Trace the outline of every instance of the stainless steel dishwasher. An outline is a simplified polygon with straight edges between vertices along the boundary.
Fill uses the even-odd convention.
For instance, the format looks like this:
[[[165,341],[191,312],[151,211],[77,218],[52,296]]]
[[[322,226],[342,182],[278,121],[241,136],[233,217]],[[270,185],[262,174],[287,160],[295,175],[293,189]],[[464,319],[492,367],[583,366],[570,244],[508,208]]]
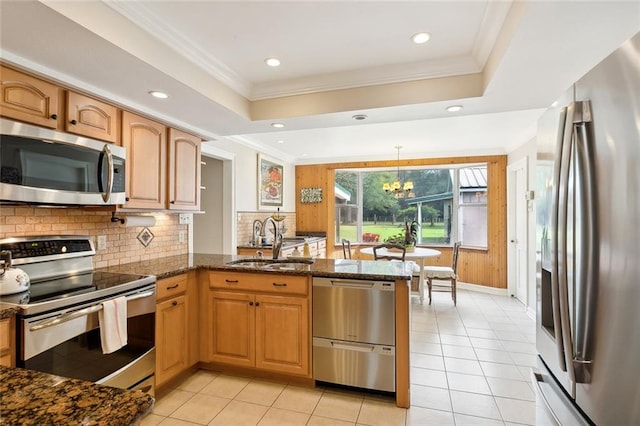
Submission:
[[[319,381],[376,390],[395,392],[395,283],[391,281],[377,281],[313,277],[313,357],[314,379]]]

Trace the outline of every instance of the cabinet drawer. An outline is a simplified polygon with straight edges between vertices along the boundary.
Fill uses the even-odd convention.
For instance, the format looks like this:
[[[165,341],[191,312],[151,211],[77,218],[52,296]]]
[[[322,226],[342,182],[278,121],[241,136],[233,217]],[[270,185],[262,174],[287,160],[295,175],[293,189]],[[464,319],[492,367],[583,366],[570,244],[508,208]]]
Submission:
[[[185,292],[187,288],[187,274],[183,274],[177,276],[164,279],[158,281],[156,286],[157,290],[157,300],[159,300],[176,295],[180,294]]]
[[[219,272],[215,271],[209,274],[209,288],[245,290],[273,293],[300,294],[306,295],[308,291],[308,278],[305,276],[296,276],[280,274],[238,273]]]

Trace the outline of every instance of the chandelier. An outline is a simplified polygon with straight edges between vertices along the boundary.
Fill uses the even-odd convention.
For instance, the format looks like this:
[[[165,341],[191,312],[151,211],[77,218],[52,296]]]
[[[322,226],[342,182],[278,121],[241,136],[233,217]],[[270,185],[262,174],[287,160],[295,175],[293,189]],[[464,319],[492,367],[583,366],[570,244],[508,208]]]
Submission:
[[[400,162],[399,158],[400,150],[403,147],[398,145],[394,147],[398,150],[397,159],[397,176],[395,181],[391,182],[385,182],[382,189],[388,193],[392,193],[396,198],[413,197],[412,191],[414,186],[412,181],[404,181],[404,183],[401,183],[400,176]]]

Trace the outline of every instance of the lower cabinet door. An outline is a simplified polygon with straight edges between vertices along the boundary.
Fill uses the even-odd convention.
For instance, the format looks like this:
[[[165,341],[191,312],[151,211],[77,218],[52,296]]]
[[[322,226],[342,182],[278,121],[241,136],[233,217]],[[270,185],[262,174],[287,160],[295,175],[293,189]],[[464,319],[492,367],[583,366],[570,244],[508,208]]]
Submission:
[[[187,344],[188,334],[187,309],[186,296],[183,295],[157,304],[156,309],[156,386],[160,385],[172,378],[187,368]]]
[[[255,304],[256,316],[256,367],[261,369],[306,376],[310,376],[309,346],[308,299],[300,297],[272,296],[257,295]]]
[[[255,305],[254,296],[250,294],[219,291],[210,291],[209,296],[209,304],[208,309],[210,317],[207,319],[211,327],[211,334],[208,338],[209,350],[209,360],[213,362],[221,362],[240,366],[251,367],[255,366],[255,342],[254,338],[255,324]]]

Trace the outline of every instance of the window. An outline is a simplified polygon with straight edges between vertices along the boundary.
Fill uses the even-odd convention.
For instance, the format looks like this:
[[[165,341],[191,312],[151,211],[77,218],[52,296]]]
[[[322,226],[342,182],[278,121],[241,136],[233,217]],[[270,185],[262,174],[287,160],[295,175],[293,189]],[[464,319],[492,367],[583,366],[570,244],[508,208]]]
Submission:
[[[404,170],[400,177],[393,169],[368,171],[360,170],[335,170],[335,195],[336,241],[343,239],[368,243],[383,242],[388,238],[403,231],[405,222],[415,220],[420,224],[418,244],[438,244],[451,245],[454,241],[461,240],[465,246],[487,247],[487,168],[485,164],[455,168],[436,167]],[[385,182],[392,182],[396,180],[413,182],[413,191],[401,197],[386,192],[382,189]]]

